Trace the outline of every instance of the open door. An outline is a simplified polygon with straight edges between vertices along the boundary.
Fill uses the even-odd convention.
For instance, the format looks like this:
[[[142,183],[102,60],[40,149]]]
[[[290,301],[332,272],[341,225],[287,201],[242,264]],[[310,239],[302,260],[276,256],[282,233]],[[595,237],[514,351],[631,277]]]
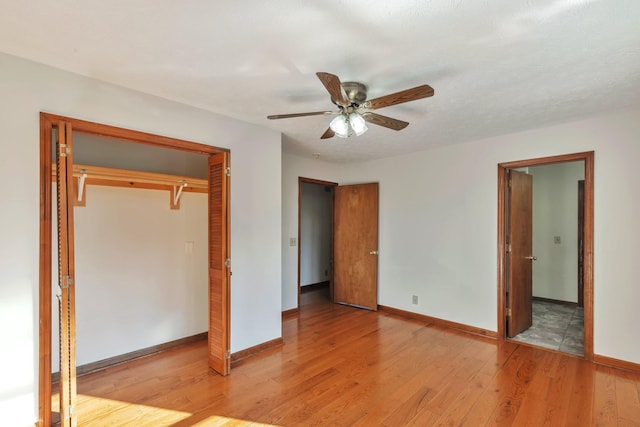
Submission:
[[[378,183],[363,184],[339,186],[335,188],[334,223],[334,302],[377,311],[378,239]]]
[[[532,326],[532,263],[535,258],[532,254],[532,195],[533,179],[532,175],[510,169],[508,177],[508,267],[507,298],[508,305],[507,314],[507,336],[512,337]]]
[[[229,288],[230,278],[230,271],[229,244],[227,230],[229,225],[228,192],[229,181],[228,176],[228,153],[224,152],[209,156],[209,283],[209,308],[208,361],[210,368],[223,375],[227,375],[230,370],[230,344],[229,323],[230,292]]]
[[[73,211],[74,207],[73,186],[72,131],[71,123],[59,122],[56,144],[56,164],[58,239],[58,278],[59,292],[58,296],[59,314],[60,348],[60,378],[59,382],[60,421],[61,427],[77,426],[77,418],[75,414],[76,394],[75,313],[75,295],[74,240]]]

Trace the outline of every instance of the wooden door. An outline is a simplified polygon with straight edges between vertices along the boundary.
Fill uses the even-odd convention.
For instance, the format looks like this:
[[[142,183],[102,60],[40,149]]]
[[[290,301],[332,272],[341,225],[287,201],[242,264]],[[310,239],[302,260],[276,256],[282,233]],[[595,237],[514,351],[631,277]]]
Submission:
[[[208,361],[210,368],[223,375],[227,375],[230,370],[230,336],[229,331],[230,315],[229,311],[230,303],[230,267],[228,230],[229,222],[228,190],[229,186],[228,169],[228,153],[220,153],[209,157],[209,284],[209,306]]]
[[[378,183],[363,184],[339,186],[335,188],[334,215],[334,302],[377,311],[378,236]]]
[[[59,292],[58,297],[60,345],[60,378],[59,382],[60,408],[60,422],[63,427],[76,426],[78,421],[74,410],[76,403],[76,372],[75,311],[74,227],[73,216],[74,203],[73,190],[72,131],[71,123],[59,122],[56,144],[57,219],[58,245],[58,278]]]
[[[532,198],[533,176],[510,169],[508,180],[508,266],[507,299],[508,303],[507,316],[507,336],[512,337],[532,326],[532,263],[534,258],[532,252]]]

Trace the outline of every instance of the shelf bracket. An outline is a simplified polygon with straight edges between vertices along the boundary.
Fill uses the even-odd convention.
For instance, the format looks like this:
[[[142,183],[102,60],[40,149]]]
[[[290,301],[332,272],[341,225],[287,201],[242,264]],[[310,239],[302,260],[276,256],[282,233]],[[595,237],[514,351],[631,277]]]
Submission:
[[[181,181],[180,184],[172,186],[171,197],[171,202],[170,206],[172,210],[173,209],[176,210],[180,208],[180,200],[182,193],[183,189],[187,187],[188,183],[185,181]]]
[[[85,181],[87,177],[87,172],[85,169],[81,169],[78,177],[76,183],[75,181],[76,186],[75,191],[76,189],[76,199],[74,202],[74,206],[86,206],[86,183]]]

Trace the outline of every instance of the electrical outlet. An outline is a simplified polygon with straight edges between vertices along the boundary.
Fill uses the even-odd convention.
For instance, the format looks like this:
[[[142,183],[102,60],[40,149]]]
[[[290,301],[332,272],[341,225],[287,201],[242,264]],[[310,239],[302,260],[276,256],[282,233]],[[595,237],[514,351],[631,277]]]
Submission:
[[[413,295],[412,298],[412,304],[417,305],[418,303],[418,297],[417,295]]]

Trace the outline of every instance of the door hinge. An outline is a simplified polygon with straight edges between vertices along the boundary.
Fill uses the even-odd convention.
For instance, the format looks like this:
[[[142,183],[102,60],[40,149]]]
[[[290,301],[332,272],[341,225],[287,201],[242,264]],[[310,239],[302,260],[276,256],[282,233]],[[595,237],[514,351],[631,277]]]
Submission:
[[[224,264],[226,268],[230,268],[231,266],[231,262],[230,258],[226,258]]]
[[[73,285],[73,279],[72,277],[67,275],[68,276],[62,276],[61,281],[61,288],[63,289],[67,289],[71,286]]]
[[[511,252],[511,244],[509,243],[507,244],[506,245],[506,252],[509,253]]]
[[[225,358],[228,359],[232,358],[231,357],[231,353],[230,350],[227,350],[225,354]]]
[[[226,176],[229,177],[230,177],[231,173],[231,171],[230,167],[226,167],[225,170]]]
[[[70,147],[66,146],[68,145],[63,143],[61,144],[59,144],[59,156],[62,157],[66,157],[68,153],[69,155],[71,152],[71,151]]]
[[[512,317],[512,310],[511,308],[507,308],[507,317]]]

